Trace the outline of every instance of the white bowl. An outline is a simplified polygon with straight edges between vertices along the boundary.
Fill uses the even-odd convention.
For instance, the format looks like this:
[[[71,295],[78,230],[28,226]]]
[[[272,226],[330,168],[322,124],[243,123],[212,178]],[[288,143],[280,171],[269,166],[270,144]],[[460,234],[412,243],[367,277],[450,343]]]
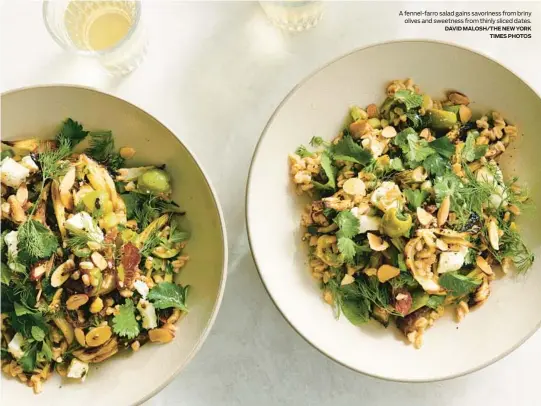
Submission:
[[[294,329],[317,349],[334,360],[357,371],[377,377],[400,381],[433,381],[459,376],[486,366],[508,354],[534,333],[541,323],[541,268],[537,262],[526,276],[496,281],[490,286],[494,289],[487,303],[467,316],[458,326],[449,314],[425,333],[424,345],[419,351],[407,345],[394,328],[385,329],[374,322],[356,328],[343,317],[336,321],[329,306],[323,302],[319,288],[310,275],[299,223],[303,203],[293,190],[288,173],[287,155],[316,135],[330,140],[338,133],[349,106],[383,102],[386,83],[393,79],[413,78],[423,90],[434,96],[443,97],[444,89],[457,89],[467,94],[473,102],[472,108],[478,112],[496,109],[518,126],[525,135],[505,157],[504,174],[518,174],[532,189],[534,201],[541,202],[541,166],[539,162],[541,115],[541,99],[521,80],[496,62],[474,52],[444,43],[424,41],[401,41],[381,44],[358,50],[330,63],[302,82],[287,96],[270,119],[259,142],[253,160],[247,187],[247,224],[252,251],[263,282],[276,305]],[[532,213],[523,220],[523,232],[529,245],[539,256],[541,235],[539,217]]]
[[[31,389],[14,379],[2,378],[2,404],[9,405],[36,403],[62,405],[84,404],[101,405],[128,405],[139,404],[165,387],[194,356],[206,338],[218,312],[226,282],[227,248],[225,228],[220,207],[212,187],[194,156],[175,136],[170,130],[150,115],[132,104],[107,94],[85,88],[66,86],[45,86],[23,89],[3,94],[1,100],[1,132],[3,141],[31,137],[52,138],[63,120],[69,117],[81,122],[87,130],[110,129],[114,133],[116,146],[133,146],[137,152],[130,166],[165,163],[173,181],[173,198],[186,212],[186,219],[192,235],[185,250],[191,259],[180,274],[180,282],[191,285],[188,301],[190,312],[179,322],[176,338],[170,343],[162,345],[150,344],[144,346],[136,353],[128,351],[92,368],[84,384],[63,381],[57,376],[47,381],[41,394],[35,396]]]

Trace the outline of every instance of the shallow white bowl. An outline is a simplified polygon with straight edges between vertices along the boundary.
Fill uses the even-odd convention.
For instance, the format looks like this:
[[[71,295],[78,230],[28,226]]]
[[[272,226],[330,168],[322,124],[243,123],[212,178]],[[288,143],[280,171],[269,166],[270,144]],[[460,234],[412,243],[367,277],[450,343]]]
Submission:
[[[299,222],[303,201],[294,193],[288,173],[287,155],[316,135],[330,140],[338,133],[349,106],[383,102],[386,83],[393,79],[413,78],[423,90],[434,96],[443,97],[445,89],[457,89],[467,94],[473,102],[472,107],[477,113],[492,108],[500,111],[524,133],[514,150],[507,152],[504,164],[505,175],[518,174],[532,189],[534,201],[541,202],[541,167],[539,163],[541,116],[541,100],[524,82],[496,62],[474,52],[448,44],[424,41],[404,41],[381,44],[358,50],[328,64],[293,89],[272,116],[259,142],[253,160],[247,187],[247,218],[249,237],[254,257],[262,279],[271,297],[288,322],[309,342],[327,356],[352,369],[377,377],[400,381],[432,381],[463,375],[488,365],[509,353],[532,335],[541,323],[541,268],[537,262],[525,277],[509,278],[493,282],[491,297],[484,306],[474,311],[458,326],[449,314],[425,333],[425,343],[420,351],[406,344],[395,328],[385,329],[375,322],[359,327],[353,326],[343,317],[336,321],[329,306],[323,302],[319,288],[309,273]],[[541,237],[539,217],[533,213],[523,220],[523,231],[530,246],[539,254]]]
[[[190,312],[179,322],[176,337],[171,343],[163,345],[145,344],[137,354],[128,351],[92,368],[84,384],[63,381],[57,376],[46,382],[42,394],[34,395],[31,389],[12,379],[2,376],[1,404],[8,405],[26,404],[57,405],[130,405],[139,404],[165,387],[195,355],[206,338],[218,312],[225,286],[227,259],[227,248],[225,228],[220,207],[215,194],[203,171],[193,155],[170,130],[146,112],[121,99],[90,89],[68,86],[46,86],[23,89],[3,94],[1,100],[1,133],[3,141],[31,137],[52,138],[62,121],[69,117],[81,122],[87,130],[110,129],[114,133],[116,146],[133,146],[137,152],[135,158],[129,161],[130,166],[165,163],[173,181],[173,198],[186,212],[185,221],[192,234],[186,249],[190,259],[180,276],[180,282],[191,285],[188,301]]]

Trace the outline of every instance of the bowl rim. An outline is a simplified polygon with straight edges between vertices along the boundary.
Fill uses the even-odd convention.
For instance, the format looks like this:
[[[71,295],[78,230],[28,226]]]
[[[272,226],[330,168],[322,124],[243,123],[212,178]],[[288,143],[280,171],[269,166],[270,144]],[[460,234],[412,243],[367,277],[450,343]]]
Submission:
[[[427,43],[448,46],[472,53],[482,57],[500,66],[524,84],[541,100],[541,95],[525,80],[508,67],[486,54],[468,47],[445,41],[419,38],[411,38],[400,40],[392,40],[372,43],[365,46],[358,47],[321,65],[306,76],[290,90],[271,115],[264,128],[256,145],[250,164],[248,177],[246,182],[245,201],[245,218],[250,249],[259,276],[271,300],[282,316],[294,331],[310,345],[328,358],[344,367],[367,376],[392,382],[417,383],[439,382],[465,376],[485,368],[504,358],[516,350],[530,338],[541,328],[541,317],[535,327],[513,346],[495,357],[481,364],[461,372],[428,379],[409,379],[405,378],[397,379],[354,367],[338,360],[312,342],[310,338],[302,334],[284,313],[275,299],[267,284],[255,251],[253,247],[253,239],[249,216],[250,201],[249,197],[254,165],[260,151],[260,147],[263,140],[276,117],[287,102],[303,85],[316,75],[331,65],[356,53],[368,49],[388,44],[419,43]]]
[[[178,375],[193,359],[200,350],[207,338],[216,320],[223,299],[226,283],[228,271],[228,251],[227,232],[223,212],[216,192],[206,172],[197,158],[190,148],[182,141],[176,135],[169,126],[138,105],[123,98],[95,88],[87,86],[59,83],[61,84],[44,84],[32,85],[15,88],[5,91],[0,94],[0,100],[9,95],[38,88],[73,88],[93,92],[113,98],[127,104],[143,113],[162,126],[172,135],[174,140],[182,146],[188,153],[202,174],[209,189],[219,218],[223,253],[222,258],[223,264],[221,277],[218,290],[218,296],[211,312],[211,315],[196,344],[186,358],[185,362],[177,367],[169,376],[164,379],[162,383],[141,398],[136,400],[132,405],[140,405],[156,395],[172,382]]]

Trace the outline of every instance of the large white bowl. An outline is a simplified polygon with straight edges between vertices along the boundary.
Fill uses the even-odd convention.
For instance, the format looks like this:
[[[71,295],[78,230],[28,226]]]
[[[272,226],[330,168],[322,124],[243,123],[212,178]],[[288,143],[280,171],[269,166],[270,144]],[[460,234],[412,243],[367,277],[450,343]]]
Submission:
[[[180,274],[180,282],[191,285],[188,301],[190,311],[179,323],[176,337],[171,343],[163,345],[147,344],[137,354],[128,351],[92,368],[84,383],[71,383],[61,380],[58,376],[46,382],[43,392],[37,395],[16,380],[2,377],[2,405],[28,404],[53,405],[136,405],[160,391],[193,358],[206,338],[218,312],[226,282],[227,251],[226,234],[220,207],[212,187],[194,156],[175,136],[170,130],[146,112],[121,99],[90,89],[67,86],[47,86],[23,89],[3,94],[1,100],[1,133],[3,141],[30,137],[51,138],[63,120],[70,117],[81,122],[88,129],[111,129],[117,146],[133,146],[137,152],[130,166],[165,163],[173,181],[173,198],[186,212],[186,221],[192,236],[186,248],[190,261]]]
[[[442,97],[444,89],[456,89],[466,93],[474,102],[471,107],[478,112],[492,108],[497,109],[519,126],[524,135],[513,151],[508,151],[504,164],[505,174],[517,174],[532,188],[534,201],[541,202],[541,166],[539,162],[541,117],[541,100],[522,80],[496,62],[474,52],[448,44],[424,41],[403,41],[380,44],[355,51],[325,66],[292,90],[270,119],[255,152],[247,187],[247,218],[249,237],[254,257],[262,279],[272,299],[293,328],[315,347],[334,360],[357,371],[381,378],[409,382],[440,380],[465,374],[486,366],[508,354],[534,333],[541,323],[541,270],[538,262],[526,276],[495,281],[491,297],[484,306],[474,311],[458,326],[449,315],[425,333],[425,341],[421,351],[406,345],[395,328],[385,329],[374,322],[358,328],[352,325],[343,317],[336,321],[329,306],[323,302],[317,283],[311,278],[301,237],[299,222],[302,204],[293,191],[288,173],[287,154],[317,135],[329,140],[338,133],[349,106],[383,102],[385,84],[392,79],[412,77],[430,95]],[[532,212],[523,222],[523,231],[530,246],[539,254],[541,235],[539,217]]]

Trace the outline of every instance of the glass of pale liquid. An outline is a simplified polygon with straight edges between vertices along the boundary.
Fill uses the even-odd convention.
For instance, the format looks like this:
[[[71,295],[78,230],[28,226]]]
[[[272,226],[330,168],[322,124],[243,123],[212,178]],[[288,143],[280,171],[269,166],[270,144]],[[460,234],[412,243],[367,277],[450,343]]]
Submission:
[[[62,48],[80,55],[96,58],[109,73],[116,76],[126,75],[135,69],[142,61],[146,53],[147,43],[143,25],[141,19],[141,1],[114,1],[53,0],[43,2],[43,17],[47,28],[52,37]]]
[[[323,1],[284,0],[286,1],[260,1],[260,4],[270,21],[275,25],[285,30],[294,31],[303,31],[314,27],[320,20],[323,13]]]

